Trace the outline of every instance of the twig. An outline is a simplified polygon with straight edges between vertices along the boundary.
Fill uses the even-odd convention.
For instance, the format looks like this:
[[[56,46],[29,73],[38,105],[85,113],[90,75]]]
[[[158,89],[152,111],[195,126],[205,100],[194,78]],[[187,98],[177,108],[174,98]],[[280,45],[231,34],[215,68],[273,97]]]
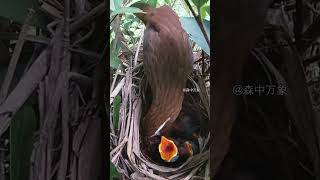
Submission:
[[[48,31],[52,34],[50,35],[54,35],[56,32],[53,28],[57,26],[61,23],[61,20],[55,20],[51,22],[46,26]]]
[[[71,24],[70,28],[70,32],[71,34],[75,32],[80,28],[83,26],[90,24],[91,20],[92,21],[98,16],[102,14],[107,11],[106,3],[104,2],[102,2],[102,3],[93,9],[87,14],[83,16],[81,16],[78,20]]]
[[[33,15],[33,11],[30,11],[27,16],[25,20],[24,24],[19,35],[19,38],[15,46],[14,51],[9,64],[7,73],[2,85],[0,93],[0,104],[4,101],[7,96],[9,89],[11,83],[15,72],[16,66],[18,62],[20,56],[25,40],[26,39],[24,39],[28,31],[31,20]]]
[[[194,17],[195,18],[197,23],[201,30],[208,45],[210,48],[210,42],[207,34],[204,28],[204,26],[201,20],[200,15],[196,15],[196,14],[193,9],[191,5],[188,0],[185,0],[185,2],[192,13]]]
[[[317,61],[320,61],[320,54],[315,56],[314,56],[303,61],[303,65],[306,67],[308,65]]]
[[[94,32],[96,27],[96,25],[93,21],[93,23],[91,23],[91,27],[88,33],[87,33],[83,36],[82,36],[72,44],[72,46],[76,46],[80,44],[91,37],[91,36]]]
[[[138,43],[136,52],[134,60],[134,66],[138,65],[137,64],[138,58],[139,53],[143,38],[144,35],[143,32]]]
[[[70,157],[69,154],[69,138],[70,140],[69,123],[70,119],[69,118],[70,110],[69,106],[70,102],[69,91],[68,93],[69,85],[69,78],[67,78],[63,84],[62,96],[61,103],[61,110],[62,116],[61,120],[62,128],[62,147],[61,154],[57,179],[60,180],[65,180],[66,174],[67,176],[68,166],[68,162]],[[71,62],[71,54],[69,50],[70,44],[70,0],[64,0],[64,40],[63,59],[62,63],[63,69],[62,71],[68,73],[70,70]]]
[[[125,78],[123,78],[118,84],[115,89],[114,89],[110,95],[110,103],[111,105],[115,97],[120,91],[124,85],[125,83]]]
[[[174,0],[171,6],[172,7],[175,5],[176,1],[177,0]]]
[[[119,69],[121,65],[119,63],[119,65],[114,76],[113,81],[111,85],[110,92],[112,92],[114,88],[115,84],[116,81],[118,76],[120,73],[119,74]]]
[[[43,78],[47,71],[47,60],[46,58],[47,52],[45,49],[39,56],[26,74],[24,75],[15,88],[6,99],[0,107],[0,113],[3,112],[8,112],[6,111],[12,112],[13,115],[19,110],[29,97],[38,85],[39,83]],[[5,119],[7,120],[0,119],[0,136],[4,133],[9,126],[10,124],[10,119]]]
[[[101,55],[97,53],[86,49],[80,48],[69,48],[70,51],[76,53],[87,56],[96,60],[99,60],[101,56]]]
[[[314,13],[318,15],[320,15],[320,11],[314,8],[310,2],[306,1],[304,1],[304,2],[310,10]]]
[[[117,13],[112,19],[110,22],[110,25],[118,15]]]
[[[205,59],[204,56],[205,58],[204,52],[205,51],[201,50],[202,54],[202,76],[204,76],[205,70]]]
[[[63,14],[57,9],[53,6],[45,2],[45,3],[42,4],[39,9],[43,11],[51,17],[55,19],[59,19],[64,17],[60,14]]]
[[[25,40],[32,42],[44,44],[48,44],[50,43],[50,39],[49,39],[45,37],[33,35],[26,35],[25,38]]]

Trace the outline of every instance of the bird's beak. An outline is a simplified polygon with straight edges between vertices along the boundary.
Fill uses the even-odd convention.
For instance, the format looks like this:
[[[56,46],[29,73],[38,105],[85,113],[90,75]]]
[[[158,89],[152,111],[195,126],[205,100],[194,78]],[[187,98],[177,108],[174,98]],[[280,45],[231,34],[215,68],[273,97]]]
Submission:
[[[136,16],[142,21],[143,21],[144,24],[146,24],[148,20],[148,18],[147,14],[152,11],[152,7],[150,5],[143,3],[138,3],[140,2],[136,3],[135,3],[130,6],[131,7],[135,7],[140,9],[144,12],[139,13],[135,13]]]
[[[171,162],[175,161],[177,159],[178,155],[178,149],[174,142],[172,140],[165,138],[167,137],[161,136],[161,141],[158,148],[159,148],[159,152],[161,157],[164,161]]]
[[[185,146],[191,157],[192,155],[193,157],[193,147],[191,143],[187,141],[185,142]]]

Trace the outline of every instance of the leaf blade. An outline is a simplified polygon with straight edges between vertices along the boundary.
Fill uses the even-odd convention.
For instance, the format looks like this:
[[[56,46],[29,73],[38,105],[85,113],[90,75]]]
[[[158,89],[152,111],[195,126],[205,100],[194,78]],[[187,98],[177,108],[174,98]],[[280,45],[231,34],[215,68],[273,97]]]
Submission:
[[[180,17],[180,21],[184,29],[189,35],[192,40],[200,47],[209,55],[210,55],[210,48],[207,43],[203,34],[194,17]],[[210,21],[204,20],[203,21],[204,27],[209,38],[210,38]]]
[[[140,13],[144,12],[140,9],[135,7],[123,7],[119,9],[117,9],[110,14],[110,17],[114,16],[118,14],[131,13]]]
[[[110,54],[110,67],[114,69],[117,69],[121,63],[120,59],[119,58],[115,52],[113,51],[111,51]]]
[[[123,0],[113,0],[113,2],[115,10],[120,9],[122,6]]]
[[[113,163],[110,161],[110,180],[115,180],[120,178],[120,176],[115,167]]]
[[[198,12],[199,12],[202,6],[208,2],[208,0],[192,0],[193,4],[197,7]]]
[[[114,129],[118,129],[119,116],[120,112],[121,101],[121,97],[120,96],[116,96],[113,103],[113,118],[114,122],[113,120]]]

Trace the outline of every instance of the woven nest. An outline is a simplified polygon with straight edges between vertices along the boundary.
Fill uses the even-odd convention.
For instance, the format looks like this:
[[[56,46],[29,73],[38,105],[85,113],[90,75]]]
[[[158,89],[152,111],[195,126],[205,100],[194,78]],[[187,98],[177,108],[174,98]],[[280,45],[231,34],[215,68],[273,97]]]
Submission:
[[[146,81],[142,74],[143,71],[142,64],[134,63],[132,62],[128,64],[137,64],[136,66],[128,67],[124,72],[118,71],[115,75],[112,87],[115,87],[111,93],[110,100],[112,106],[114,96],[121,93],[122,101],[120,108],[119,122],[118,127],[120,128],[116,130],[112,125],[114,123],[111,114],[110,121],[110,146],[110,155],[112,163],[115,165],[119,173],[126,179],[154,179],[158,180],[169,179],[209,179],[209,152],[208,143],[210,135],[209,133],[208,136],[199,138],[200,153],[196,154],[178,167],[173,168],[161,166],[154,163],[142,154],[140,143],[141,143],[140,130],[140,122],[144,116],[143,111],[143,98],[146,92],[142,85]],[[204,79],[200,76],[199,65],[197,70],[196,68],[189,80],[200,93],[201,103],[205,109],[205,113],[209,114],[209,98],[208,96],[209,84],[205,85]],[[197,83],[192,79],[199,79]],[[117,85],[115,79],[119,79]],[[122,78],[117,78],[119,76]]]

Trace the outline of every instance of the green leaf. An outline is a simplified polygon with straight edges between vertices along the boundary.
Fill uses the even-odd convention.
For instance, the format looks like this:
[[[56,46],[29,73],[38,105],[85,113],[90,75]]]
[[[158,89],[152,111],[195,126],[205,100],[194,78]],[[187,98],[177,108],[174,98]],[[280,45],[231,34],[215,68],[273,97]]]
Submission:
[[[198,11],[200,11],[201,7],[206,3],[209,1],[207,0],[192,0],[192,1],[197,8]]]
[[[117,54],[114,50],[110,50],[110,67],[114,69],[117,69],[121,63],[120,59],[119,59]]]
[[[30,159],[33,147],[34,139],[33,141],[33,136],[37,126],[37,122],[36,117],[31,105],[25,105],[21,110],[17,112],[10,126],[10,180],[28,180],[29,178],[30,163]]]
[[[209,16],[210,16],[210,5],[207,5],[203,6],[203,7]]]
[[[201,19],[204,19],[204,17],[205,19],[207,12],[209,16],[210,14],[210,6],[209,5],[205,5],[201,7],[200,10],[200,15]]]
[[[110,17],[111,15],[111,17],[118,14],[131,13],[139,13],[144,12],[140,9],[135,7],[123,7],[119,9],[117,9],[111,13]]]
[[[118,129],[119,117],[121,102],[121,98],[120,96],[116,96],[113,103],[113,121],[114,129]]]
[[[123,1],[124,0],[113,0],[113,1],[115,9],[116,10],[120,9],[122,7]],[[111,1],[112,1],[112,0],[111,0]]]
[[[166,4],[171,5],[172,1],[171,3],[171,0],[165,0]]]
[[[150,6],[155,7],[157,6],[157,0],[148,0],[147,2]]]
[[[113,163],[110,161],[110,180],[113,180],[121,178],[120,177],[120,176],[115,167]]]
[[[132,22],[125,22],[123,23],[123,27],[125,30],[129,30],[132,24]],[[126,31],[123,32],[126,33]]]
[[[206,41],[202,32],[195,19],[196,18],[190,17],[180,17],[180,20],[182,25],[184,29],[189,35],[192,40],[200,47],[209,55],[210,55],[210,49],[207,42]],[[208,36],[209,39],[210,37],[210,21],[204,20],[203,19],[203,23]]]
[[[128,30],[129,31],[124,31],[123,34],[126,35],[131,36],[127,38],[129,38],[135,35],[134,34],[132,31]]]
[[[141,1],[137,1],[137,3],[144,3],[148,4],[152,7],[156,7],[157,3],[157,0],[139,0]]]
[[[110,3],[110,10],[114,11],[115,9],[115,5],[113,0],[111,0]]]
[[[24,1],[18,0],[1,0],[0,12],[0,16],[7,17],[5,18],[11,19],[18,22],[23,22],[27,14],[28,10],[28,9],[32,8],[33,9],[37,9],[38,5],[38,0],[22,0]]]

